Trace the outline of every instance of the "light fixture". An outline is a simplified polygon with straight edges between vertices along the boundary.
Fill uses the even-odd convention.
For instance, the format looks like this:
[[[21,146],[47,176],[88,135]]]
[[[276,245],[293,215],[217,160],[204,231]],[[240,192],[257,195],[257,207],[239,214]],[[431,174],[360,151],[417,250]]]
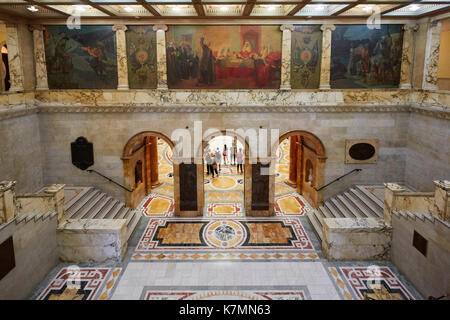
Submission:
[[[271,5],[267,6],[267,7],[269,11],[274,11],[276,8],[276,6],[274,5]]]
[[[82,12],[86,11],[85,7],[82,5],[76,5],[74,6],[76,10]]]
[[[221,6],[220,8],[220,12],[221,11],[223,12],[228,11],[228,7],[224,6]]]
[[[414,4],[410,6],[410,10],[413,11],[417,11],[420,7],[418,5]]]
[[[316,5],[315,10],[317,11],[321,11],[325,10],[325,6],[323,5]]]
[[[176,12],[180,11],[180,7],[179,7],[176,5],[172,5],[172,10],[174,11],[178,11]]]
[[[27,7],[28,10],[33,12],[37,12],[38,11],[38,7],[37,9],[34,5],[30,5],[32,6]]]
[[[371,12],[372,10],[372,5],[367,5],[363,7],[363,10],[366,12]]]
[[[133,10],[134,9],[128,6],[125,6],[124,9],[126,12],[132,12]]]

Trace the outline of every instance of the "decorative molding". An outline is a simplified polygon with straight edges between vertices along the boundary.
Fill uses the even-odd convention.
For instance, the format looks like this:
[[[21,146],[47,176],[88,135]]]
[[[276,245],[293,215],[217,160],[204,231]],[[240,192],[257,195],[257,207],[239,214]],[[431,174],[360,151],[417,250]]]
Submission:
[[[156,31],[160,30],[164,31],[164,32],[168,30],[168,29],[167,25],[163,24],[158,24],[153,26],[153,30]]]
[[[11,108],[5,109],[0,109],[0,121],[18,117],[20,117],[32,114],[38,113],[39,111],[38,107],[20,107],[16,106]]]
[[[122,24],[116,24],[112,26],[112,30],[115,31],[127,31],[127,29],[128,29],[126,25]]]

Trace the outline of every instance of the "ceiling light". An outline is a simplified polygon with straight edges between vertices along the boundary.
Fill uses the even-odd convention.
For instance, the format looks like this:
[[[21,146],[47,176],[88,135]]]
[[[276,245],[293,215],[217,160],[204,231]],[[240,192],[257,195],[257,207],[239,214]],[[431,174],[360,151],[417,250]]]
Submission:
[[[221,6],[220,9],[220,11],[224,12],[228,10],[229,9],[225,6]]]
[[[82,11],[80,12],[86,11],[85,7],[82,5],[76,5],[74,6],[77,11]]]
[[[124,9],[126,12],[132,12],[133,10],[134,9],[128,6],[125,6]]]
[[[28,10],[33,12],[37,12],[38,11],[38,7],[37,9],[34,5],[27,7]]]
[[[372,5],[367,5],[363,7],[363,10],[366,12],[371,12],[372,10]]]
[[[321,11],[325,10],[325,6],[323,5],[317,5],[315,8],[316,11]]]
[[[268,8],[269,11],[274,11],[276,8],[276,6],[274,5],[269,5]]]
[[[173,4],[172,9],[174,11],[178,11],[176,12],[180,11],[180,8],[178,6],[174,5]]]
[[[420,7],[418,5],[414,4],[410,6],[410,10],[413,11],[417,11]]]

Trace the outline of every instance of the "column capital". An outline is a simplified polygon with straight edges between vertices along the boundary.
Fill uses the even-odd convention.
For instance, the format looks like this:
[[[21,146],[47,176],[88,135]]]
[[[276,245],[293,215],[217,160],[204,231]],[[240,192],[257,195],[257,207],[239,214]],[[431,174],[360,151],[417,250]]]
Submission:
[[[44,25],[32,24],[34,25],[28,25],[28,30],[32,32],[35,30],[41,31],[45,30],[45,29]]]
[[[406,24],[401,28],[405,31],[417,31],[419,28],[419,24]]]
[[[336,28],[334,24],[324,24],[323,25],[322,24],[320,28],[322,31],[331,30],[329,31],[334,31]]]
[[[284,24],[280,26],[280,30],[283,31],[288,30],[292,32],[293,32],[295,28],[294,25],[290,24]]]
[[[153,31],[157,31],[160,30],[164,31],[164,32],[168,30],[168,29],[167,25],[163,24],[158,24],[153,26]]]
[[[127,26],[123,24],[116,24],[112,26],[112,30],[117,32],[118,31],[125,31],[127,30]]]

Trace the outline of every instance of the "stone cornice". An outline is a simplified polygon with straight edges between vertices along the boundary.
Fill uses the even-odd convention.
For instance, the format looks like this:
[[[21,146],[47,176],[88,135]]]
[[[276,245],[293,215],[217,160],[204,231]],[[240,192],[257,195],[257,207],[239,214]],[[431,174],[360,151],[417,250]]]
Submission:
[[[13,118],[20,117],[32,114],[38,113],[39,111],[38,107],[22,106],[15,106],[10,108],[0,109],[0,120],[5,120]]]

